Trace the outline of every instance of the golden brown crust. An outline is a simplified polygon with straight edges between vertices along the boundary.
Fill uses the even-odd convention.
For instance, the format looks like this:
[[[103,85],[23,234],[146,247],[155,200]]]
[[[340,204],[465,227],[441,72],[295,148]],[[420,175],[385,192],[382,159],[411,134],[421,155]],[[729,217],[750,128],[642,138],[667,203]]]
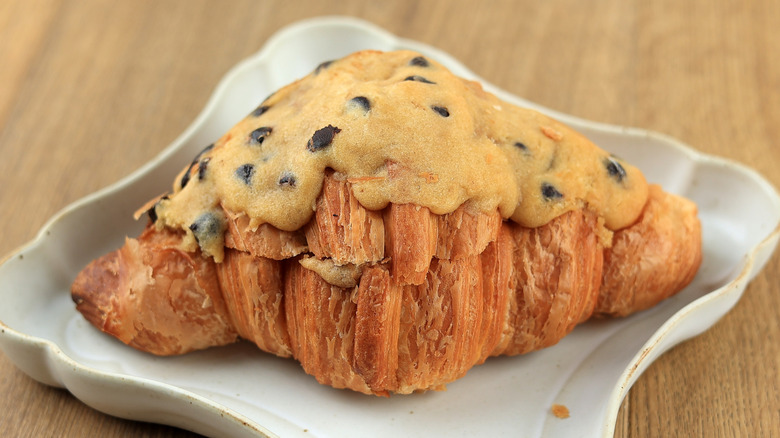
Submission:
[[[364,380],[373,393],[384,395],[397,389],[398,351],[398,339],[400,327],[401,297],[401,286],[394,285],[388,270],[380,264],[367,269],[364,273],[357,291],[357,306],[355,318],[354,369]]]
[[[482,350],[480,363],[490,356],[499,355],[506,349],[512,337],[505,335],[509,333],[510,301],[515,293],[514,282],[514,244],[512,234],[508,227],[502,226],[495,241],[490,243],[480,256],[482,272],[483,294],[486,312],[483,317],[483,327],[481,339]]]
[[[77,309],[92,325],[105,331],[106,313],[111,307],[112,291],[118,291],[120,287],[120,271],[123,267],[119,259],[119,251],[114,251],[91,262],[78,275],[71,288],[72,299],[76,304]]]
[[[339,264],[358,264],[380,261],[384,256],[384,230],[381,212],[371,211],[360,205],[352,193],[349,182],[330,171],[323,182],[322,195],[318,198],[314,217],[304,228],[310,251],[318,258],[330,258]]]
[[[318,382],[338,388],[349,388],[360,392],[371,393],[370,389],[363,378],[354,370],[355,318],[357,304],[354,296],[355,290],[350,291],[328,284],[320,276],[296,263],[290,263],[284,280],[285,306],[291,348],[294,356],[301,364],[306,372],[316,378]]]
[[[525,228],[492,214],[476,213],[464,206],[447,215],[434,215],[428,209],[407,204],[391,205],[382,211],[368,211],[350,197],[350,182],[331,174],[326,179],[315,216],[302,234],[267,229],[254,232],[239,218],[227,234],[235,235],[222,263],[179,249],[183,235],[151,226],[136,240],[130,238],[122,249],[94,261],[79,276],[71,289],[78,308],[91,323],[136,348],[158,354],[173,354],[234,341],[238,335],[255,343],[261,349],[283,357],[292,356],[321,383],[375,395],[441,389],[490,356],[520,354],[550,346],[593,315],[624,315],[646,307],[683,288],[692,278],[700,262],[700,227],[693,204],[652,187],[651,199],[637,223],[615,234],[611,249],[603,249],[599,218],[587,210],[573,210],[536,229]],[[362,273],[355,287],[338,287],[299,263],[300,256],[277,261],[270,257],[288,251],[281,248],[307,248],[322,263],[344,263]]]
[[[216,265],[218,278],[231,320],[233,326],[241,337],[253,342],[263,350],[282,357],[291,356],[284,306],[282,280],[282,262],[262,257],[255,257],[249,253],[235,250],[226,250],[224,262]]]
[[[213,261],[202,256],[199,252],[188,253],[176,248],[182,236],[165,230],[161,231],[148,227],[138,239],[128,239],[122,248],[94,261],[77,277],[72,286],[72,294],[79,310],[83,310],[94,325],[133,347],[159,355],[172,355],[233,342],[238,338],[228,319],[227,311],[217,279]]]
[[[649,199],[637,223],[615,233],[612,247],[604,253],[604,276],[596,313],[603,316],[624,316],[650,307],[679,291],[692,281],[701,263],[701,226],[697,216],[697,206],[687,199],[664,192],[658,185],[651,185],[649,192]]]
[[[597,220],[594,214],[583,211],[572,211],[539,228],[531,229],[505,224],[512,236],[514,247],[512,288],[514,292],[510,298],[510,312],[506,335],[510,338],[506,349],[499,353],[509,355],[522,354],[555,344],[573,329],[575,325],[590,316],[599,291],[601,272],[602,247],[595,232]]]
[[[425,282],[418,286],[411,285],[403,287],[400,321],[399,351],[398,387],[395,392],[408,393],[423,389],[443,389],[445,384],[463,376],[474,365],[482,360],[482,346],[479,342],[484,310],[483,290],[479,257],[475,256],[456,260],[433,259]]]
[[[261,257],[276,260],[283,260],[308,251],[305,234],[301,230],[291,232],[280,230],[269,224],[262,224],[255,228],[251,227],[249,217],[244,213],[238,213],[225,211],[227,230],[225,234],[225,247],[249,253],[256,257]]]
[[[452,212],[437,217],[438,236],[435,256],[440,259],[456,259],[481,254],[490,242],[495,241],[503,221],[498,211],[484,214],[470,210],[465,204]]]
[[[386,254],[389,259],[393,281],[399,284],[421,284],[426,277],[431,260],[436,252],[438,237],[437,215],[432,214],[428,208],[409,204],[391,204],[386,210],[383,218],[385,233]]]

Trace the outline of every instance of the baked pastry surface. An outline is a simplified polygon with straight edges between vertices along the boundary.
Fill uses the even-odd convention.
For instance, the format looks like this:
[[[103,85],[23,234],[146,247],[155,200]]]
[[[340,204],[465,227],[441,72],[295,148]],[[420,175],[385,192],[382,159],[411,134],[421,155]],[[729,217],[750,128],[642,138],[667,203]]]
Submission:
[[[306,77],[274,93],[220,139],[206,148],[176,178],[171,191],[138,210],[151,218],[144,232],[121,248],[90,263],[73,282],[72,294],[78,308],[92,324],[135,348],[166,356],[247,339],[268,352],[300,361],[305,371],[327,385],[381,395],[442,388],[491,356],[521,354],[553,345],[580,323],[594,316],[623,316],[651,306],[684,288],[693,278],[701,260],[701,231],[694,204],[647,183],[639,170],[604,151],[568,127],[541,114],[500,101],[474,83],[456,77],[434,61],[412,52],[366,52],[322,65]]]

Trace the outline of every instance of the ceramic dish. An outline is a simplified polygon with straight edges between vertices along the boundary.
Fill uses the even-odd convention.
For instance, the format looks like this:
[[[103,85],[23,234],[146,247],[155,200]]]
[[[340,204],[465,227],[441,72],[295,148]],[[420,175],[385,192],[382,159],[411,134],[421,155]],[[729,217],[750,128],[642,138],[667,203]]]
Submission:
[[[258,54],[239,64],[225,77],[196,121],[153,161],[119,183],[73,204],[49,221],[36,239],[0,265],[0,348],[21,370],[43,383],[65,388],[86,404],[111,415],[172,425],[210,436],[358,437],[367,436],[508,436],[543,437],[612,436],[620,403],[636,378],[657,357],[672,346],[709,328],[736,303],[748,282],[764,265],[777,243],[780,200],[773,188],[758,175],[740,165],[700,154],[672,139],[644,131],[594,124],[543,108],[490,86],[448,55],[425,45],[398,38],[364,22],[349,18],[329,17],[299,23],[277,33]],[[511,102],[541,110],[573,126],[607,150],[641,167],[648,179],[696,201],[700,209],[704,236],[704,261],[696,280],[680,294],[652,309],[624,319],[584,323],[555,347],[520,357],[492,358],[440,392],[382,398],[370,397],[319,385],[294,361],[272,357],[245,343],[169,358],[159,358],[135,351],[96,331],[75,310],[69,296],[69,286],[76,273],[92,259],[121,245],[125,235],[137,235],[142,225],[132,220],[132,211],[169,186],[169,181],[203,145],[217,138],[276,88],[308,73],[321,62],[367,48],[383,50],[413,49],[441,62],[458,75],[482,81],[490,91]],[[567,405],[572,417],[562,421],[549,412],[553,403]]]

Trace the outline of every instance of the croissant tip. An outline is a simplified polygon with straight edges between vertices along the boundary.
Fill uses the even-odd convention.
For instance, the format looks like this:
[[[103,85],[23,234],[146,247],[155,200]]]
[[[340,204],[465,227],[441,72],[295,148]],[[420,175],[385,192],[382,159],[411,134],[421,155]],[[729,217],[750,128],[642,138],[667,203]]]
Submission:
[[[99,328],[103,328],[106,322],[107,310],[110,305],[110,294],[117,289],[118,277],[112,267],[116,265],[118,253],[113,252],[95,260],[88,265],[78,274],[71,287],[71,298],[76,305],[76,309],[92,324]]]

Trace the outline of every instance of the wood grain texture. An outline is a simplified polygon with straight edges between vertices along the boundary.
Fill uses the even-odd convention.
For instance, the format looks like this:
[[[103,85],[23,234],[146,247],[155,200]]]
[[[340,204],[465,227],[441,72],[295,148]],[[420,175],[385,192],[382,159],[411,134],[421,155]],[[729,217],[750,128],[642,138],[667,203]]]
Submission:
[[[780,188],[780,49],[780,3],[773,0],[673,1],[610,0],[496,1],[492,2],[399,0],[395,2],[333,1],[212,1],[4,0],[0,5],[0,252],[6,255],[33,237],[48,218],[70,202],[124,177],[162,150],[196,117],[222,75],[240,60],[258,50],[269,36],[287,24],[313,16],[340,14],[364,18],[400,36],[424,42],[446,50],[492,84],[554,109],[592,120],[656,130],[682,140],[700,150],[747,164]],[[732,437],[780,436],[780,257],[776,254],[748,288],[737,306],[708,332],[667,352],[640,377],[624,401],[618,420],[615,437],[695,436]],[[116,419],[91,410],[64,391],[46,387],[28,378],[0,353],[0,437],[138,436],[155,437],[193,436],[184,430]]]

